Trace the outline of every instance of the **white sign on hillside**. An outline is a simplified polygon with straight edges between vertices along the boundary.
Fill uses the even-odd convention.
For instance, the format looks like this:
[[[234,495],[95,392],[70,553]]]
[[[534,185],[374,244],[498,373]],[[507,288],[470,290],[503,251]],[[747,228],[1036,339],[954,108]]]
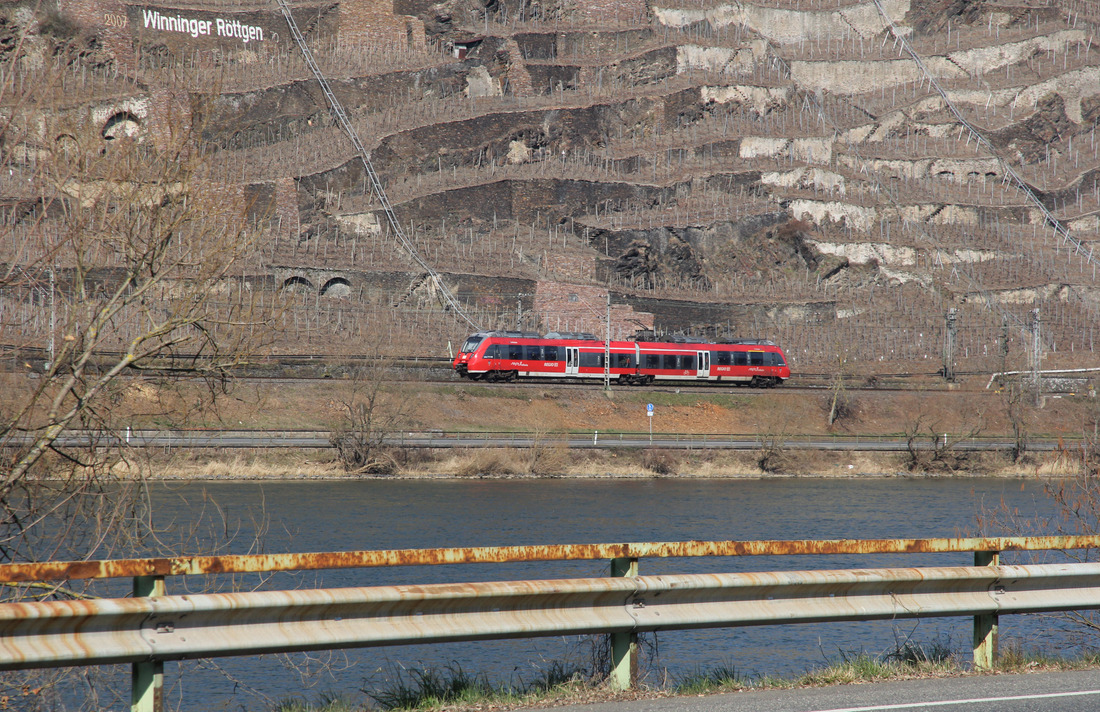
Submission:
[[[194,38],[213,35],[218,37],[239,39],[244,43],[264,40],[264,30],[261,26],[243,24],[237,20],[220,18],[208,19],[190,18],[183,15],[167,16],[156,10],[142,9],[144,28],[170,32],[188,34]]]

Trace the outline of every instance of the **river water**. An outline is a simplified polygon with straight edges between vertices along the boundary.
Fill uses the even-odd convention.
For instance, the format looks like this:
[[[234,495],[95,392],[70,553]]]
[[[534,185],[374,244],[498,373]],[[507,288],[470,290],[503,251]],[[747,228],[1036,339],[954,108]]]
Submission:
[[[273,552],[641,541],[949,537],[976,533],[979,511],[1006,503],[1024,515],[1054,510],[1037,483],[1014,480],[954,479],[779,479],[759,480],[467,480],[168,484],[154,489],[155,520],[167,535],[194,530],[191,548],[197,553],[231,534],[221,553],[253,552],[260,531],[263,551]],[[590,640],[544,638],[538,639],[367,649],[289,660],[313,673],[305,681],[278,656],[166,665],[169,702],[184,709],[267,709],[271,701],[300,696],[310,700],[322,693],[350,693],[390,682],[405,668],[460,666],[464,671],[486,674],[491,681],[518,683],[534,678],[553,661],[570,659],[583,667],[590,662]],[[646,680],[657,685],[707,667],[727,666],[744,675],[791,675],[858,651],[876,655],[895,648],[899,640],[945,644],[966,654],[970,641],[970,619],[775,626],[663,633],[647,641]],[[607,561],[393,568],[278,575],[264,582],[244,582],[271,588],[322,586],[329,587],[607,575]],[[971,564],[970,554],[942,554],[641,560],[641,574],[751,571]],[[1018,639],[1031,646],[1065,645],[1064,633],[1050,637],[1051,620],[1017,616],[1001,618],[1002,641]],[[169,579],[169,594],[202,588],[196,580]]]

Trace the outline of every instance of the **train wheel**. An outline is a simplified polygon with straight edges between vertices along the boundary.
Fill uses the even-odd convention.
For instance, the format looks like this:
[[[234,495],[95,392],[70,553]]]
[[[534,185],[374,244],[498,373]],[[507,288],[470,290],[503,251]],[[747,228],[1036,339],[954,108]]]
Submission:
[[[760,377],[753,376],[749,384],[753,388],[758,388],[762,387],[762,385]]]
[[[505,373],[503,379],[507,382],[513,382],[517,379],[518,375],[518,371],[510,371]]]

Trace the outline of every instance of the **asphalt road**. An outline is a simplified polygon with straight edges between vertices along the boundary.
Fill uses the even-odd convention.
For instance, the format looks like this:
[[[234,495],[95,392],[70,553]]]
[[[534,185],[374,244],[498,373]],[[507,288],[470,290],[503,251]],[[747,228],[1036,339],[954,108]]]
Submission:
[[[423,431],[393,434],[384,438],[387,444],[400,447],[423,448],[468,448],[485,447],[522,448],[561,444],[573,449],[613,448],[712,449],[755,450],[765,446],[775,446],[795,450],[906,451],[908,446],[905,438],[885,436],[803,436],[777,437],[745,435],[655,434],[651,438],[644,434],[601,434],[596,430],[588,434],[550,435],[536,438],[528,434]],[[133,447],[184,448],[331,448],[331,433],[324,431],[238,431],[231,430],[177,431],[130,430],[117,432],[68,431],[58,439],[58,445],[64,447],[80,447],[92,444],[112,445],[124,442]],[[962,451],[985,451],[1008,450],[1014,446],[1012,438],[950,439],[950,448]],[[1053,450],[1063,446],[1059,441],[1031,439],[1027,447],[1034,451]],[[935,446],[929,437],[923,436],[913,444],[915,449],[930,450]],[[18,436],[8,439],[13,444],[28,444],[31,438]]]
[[[869,712],[894,711],[977,712],[1094,712],[1100,709],[1100,670],[928,679],[789,690],[771,690],[570,706],[569,709],[586,712]]]

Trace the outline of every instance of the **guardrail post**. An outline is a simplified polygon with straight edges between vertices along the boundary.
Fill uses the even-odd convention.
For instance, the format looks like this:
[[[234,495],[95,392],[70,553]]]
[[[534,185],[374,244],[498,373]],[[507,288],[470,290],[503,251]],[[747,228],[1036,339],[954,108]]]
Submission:
[[[132,663],[131,712],[163,712],[163,661],[156,659]],[[136,576],[133,581],[133,597],[164,596],[166,592],[164,576]]]
[[[636,632],[611,633],[611,669],[609,683],[612,689],[619,690],[633,689],[637,679],[637,658],[638,638]],[[638,577],[638,559],[631,557],[611,559],[610,573],[611,577]]]
[[[976,615],[974,619],[973,642],[974,667],[980,670],[989,670],[993,668],[997,657],[998,637],[998,615],[994,613]],[[975,556],[975,566],[999,566],[999,551],[976,551]]]

